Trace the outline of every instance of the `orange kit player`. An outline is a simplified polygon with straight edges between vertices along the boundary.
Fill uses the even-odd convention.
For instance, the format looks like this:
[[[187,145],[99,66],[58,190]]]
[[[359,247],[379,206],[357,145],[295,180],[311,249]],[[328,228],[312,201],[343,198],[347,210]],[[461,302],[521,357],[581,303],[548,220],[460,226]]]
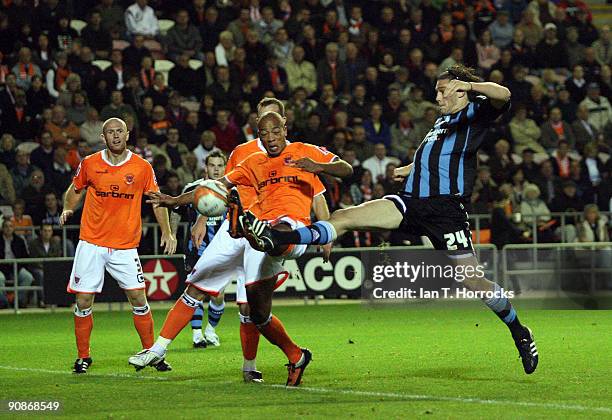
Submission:
[[[144,278],[137,250],[142,232],[141,214],[142,198],[145,191],[160,191],[150,163],[125,148],[129,134],[124,120],[112,117],[104,122],[101,136],[106,145],[105,149],[89,156],[82,160],[64,198],[64,209],[60,218],[60,225],[64,224],[73,214],[86,190],[80,229],[80,239],[77,247],[67,291],[76,295],[74,314],[75,332],[78,356],[74,364],[73,373],[86,373],[92,362],[90,355],[90,338],[93,325],[92,309],[95,294],[102,291],[105,269],[112,275],[124,291],[133,309],[133,319],[143,347],[148,349],[154,342],[153,320],[146,298]],[[173,254],[176,248],[176,239],[171,233],[167,209],[154,206],[154,213],[162,232],[160,243],[166,254]],[[155,367],[161,371],[172,369],[162,359]]]
[[[287,142],[285,119],[277,112],[265,112],[258,123],[260,138],[265,151],[252,154],[221,180],[229,188],[237,185],[254,187],[257,194],[257,201],[250,210],[263,219],[275,222],[279,221],[293,227],[308,223],[317,181],[317,174],[323,173],[343,177],[353,172],[351,166],[333,154],[309,144]],[[283,351],[289,360],[287,386],[299,386],[304,370],[312,358],[310,351],[295,344],[287,334],[282,323],[271,314],[272,295],[278,279],[284,271],[282,264],[283,259],[299,257],[305,251],[305,247],[298,246],[288,249],[282,256],[272,256],[249,248],[243,261],[244,266],[246,293],[250,311],[250,318],[261,334]],[[189,320],[195,303],[202,299],[205,293],[213,294],[227,283],[214,276],[195,276],[187,279],[189,285],[182,297],[169,313],[159,338],[149,352],[144,352],[130,358],[130,364],[141,367],[155,363],[165,356],[167,346]],[[167,207],[190,204],[193,200],[193,193],[186,193],[177,198],[158,193],[149,193],[150,202]],[[223,259],[226,254],[211,255],[218,267],[226,263]],[[198,264],[207,264],[203,254],[195,268],[196,274],[199,270]],[[211,250],[218,234],[205,252]]]
[[[256,369],[256,358],[260,333],[249,316],[250,312],[244,285],[244,270],[241,269],[237,290],[236,300],[239,307],[241,346],[243,353],[243,377],[246,382],[263,382],[262,373]],[[254,153],[267,152],[261,140],[257,138],[237,146],[230,155],[226,167],[225,174],[229,173],[241,162]],[[317,176],[312,207],[317,220],[326,220],[331,216],[324,196],[325,188]],[[258,116],[273,110],[285,118],[285,108],[283,102],[275,98],[264,98],[257,105]],[[243,209],[249,209],[257,200],[257,190],[252,186],[236,185]],[[332,243],[323,248],[325,262],[329,257]],[[250,244],[245,240],[245,246],[250,248]]]

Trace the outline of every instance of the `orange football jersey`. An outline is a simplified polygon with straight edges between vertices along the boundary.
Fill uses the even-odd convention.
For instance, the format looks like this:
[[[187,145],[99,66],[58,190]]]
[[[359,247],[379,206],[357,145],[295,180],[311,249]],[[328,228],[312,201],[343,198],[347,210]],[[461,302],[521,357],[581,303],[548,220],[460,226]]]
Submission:
[[[317,162],[329,163],[338,157],[334,154],[316,146],[304,143],[297,142],[288,144],[279,156],[271,157],[265,152],[254,153],[236,166],[233,171],[225,175],[228,181],[236,185],[254,187],[257,195],[256,204],[251,209],[258,218],[265,220],[274,220],[284,215],[305,223],[309,223],[313,197],[320,193],[319,185],[323,186],[317,175],[288,165],[288,161],[297,160],[304,157],[308,157]]]
[[[87,188],[80,229],[80,239],[96,245],[116,249],[125,249],[136,248],[140,242],[142,230],[141,209],[143,195],[147,190],[160,191],[153,170],[150,164],[139,156],[130,152],[123,163],[116,165],[111,164],[105,157],[106,149],[86,157],[82,160],[73,179],[74,188],[77,192],[83,189]]]
[[[265,152],[265,149],[258,139],[254,139],[235,147],[228,159],[225,171],[225,175],[231,172],[241,162],[254,153],[261,152],[261,151]],[[257,196],[255,189],[251,186],[239,185],[237,189],[240,196],[241,203],[244,209],[248,209],[256,202]]]
[[[236,146],[229,156],[225,171],[225,175],[234,170],[237,165],[253,154],[258,152],[262,152],[266,153],[266,149],[258,138],[257,138]],[[250,208],[257,200],[257,192],[254,187],[245,185],[237,185],[237,189],[239,193],[242,205],[245,210]],[[315,185],[315,196],[325,192],[325,187],[317,175]]]

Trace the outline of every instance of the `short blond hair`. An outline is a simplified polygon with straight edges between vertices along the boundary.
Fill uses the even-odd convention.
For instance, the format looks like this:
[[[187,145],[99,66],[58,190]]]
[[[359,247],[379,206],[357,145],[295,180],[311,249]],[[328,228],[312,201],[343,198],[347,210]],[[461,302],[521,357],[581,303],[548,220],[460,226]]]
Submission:
[[[111,117],[104,121],[102,127],[102,133],[106,132],[105,131],[106,125],[111,122],[116,121],[120,122],[122,124],[126,131],[128,131],[127,125],[125,121],[120,118],[116,117]]]

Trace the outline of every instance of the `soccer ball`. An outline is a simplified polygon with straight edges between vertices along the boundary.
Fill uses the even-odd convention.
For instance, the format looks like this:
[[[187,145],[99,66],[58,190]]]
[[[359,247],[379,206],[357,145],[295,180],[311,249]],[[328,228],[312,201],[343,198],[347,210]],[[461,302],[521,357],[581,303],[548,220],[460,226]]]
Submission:
[[[227,199],[228,190],[221,182],[214,180],[205,180],[194,190],[194,201],[193,205],[197,212],[205,216],[212,217],[221,216],[226,209],[228,204]]]

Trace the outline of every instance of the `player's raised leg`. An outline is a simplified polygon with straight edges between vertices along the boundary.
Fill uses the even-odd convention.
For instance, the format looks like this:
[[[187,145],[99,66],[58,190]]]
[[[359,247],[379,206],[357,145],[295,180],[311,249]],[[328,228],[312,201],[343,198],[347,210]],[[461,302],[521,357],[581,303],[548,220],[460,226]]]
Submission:
[[[313,224],[290,231],[281,231],[273,229],[267,223],[257,220],[252,213],[247,212],[242,219],[245,231],[254,238],[258,248],[267,252],[279,246],[290,244],[315,244],[320,245],[332,242],[347,231],[357,230],[362,231],[368,231],[380,229],[389,230],[399,228],[403,216],[392,201],[385,199],[378,199],[349,208],[335,211],[327,221],[318,221]]]

